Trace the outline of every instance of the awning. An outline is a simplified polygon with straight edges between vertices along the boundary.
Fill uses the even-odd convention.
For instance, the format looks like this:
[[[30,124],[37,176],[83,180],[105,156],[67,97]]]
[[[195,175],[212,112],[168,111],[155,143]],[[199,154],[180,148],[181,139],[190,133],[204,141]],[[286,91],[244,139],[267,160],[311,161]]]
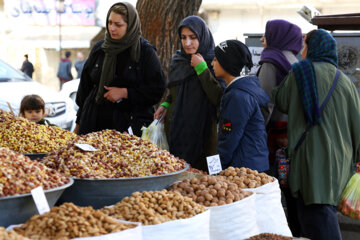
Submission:
[[[8,40],[14,42],[18,44],[27,45],[34,47],[44,48],[48,48],[60,49],[60,41],[61,43],[61,48],[90,48],[91,40],[99,33],[102,28],[98,26],[31,26],[25,26],[27,27],[18,28],[14,27],[12,31],[10,31],[5,35]]]

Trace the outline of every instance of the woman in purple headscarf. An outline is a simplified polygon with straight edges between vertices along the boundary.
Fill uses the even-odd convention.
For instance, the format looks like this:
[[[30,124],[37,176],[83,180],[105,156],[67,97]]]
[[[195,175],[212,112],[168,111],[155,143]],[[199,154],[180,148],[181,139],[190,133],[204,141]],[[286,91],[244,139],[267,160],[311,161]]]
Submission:
[[[276,150],[286,146],[280,144],[279,133],[284,131],[283,126],[287,126],[287,115],[280,112],[275,108],[271,93],[274,87],[279,85],[291,69],[291,65],[299,60],[295,57],[300,51],[302,47],[302,33],[300,28],[296,25],[284,20],[278,19],[268,21],[266,25],[265,35],[260,40],[264,46],[259,63],[261,65],[257,73],[262,89],[268,94],[271,100],[268,104],[267,107],[262,109],[263,116],[268,130],[268,142],[270,166],[274,168]],[[288,189],[282,189],[287,203],[288,217],[289,226],[294,236],[299,235],[299,226],[295,206],[295,202]]]

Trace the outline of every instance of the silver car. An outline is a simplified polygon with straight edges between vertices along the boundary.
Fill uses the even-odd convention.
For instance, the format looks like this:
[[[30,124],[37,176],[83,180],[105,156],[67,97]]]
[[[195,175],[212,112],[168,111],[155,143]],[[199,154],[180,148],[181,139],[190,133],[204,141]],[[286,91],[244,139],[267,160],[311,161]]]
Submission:
[[[19,115],[20,104],[23,97],[30,94],[36,94],[44,99],[46,106],[46,118],[52,123],[64,129],[70,130],[74,129],[74,125],[76,113],[74,109],[73,101],[69,97],[35,81],[19,70],[18,70],[1,60],[0,61],[0,109],[8,111],[13,111],[15,115]]]

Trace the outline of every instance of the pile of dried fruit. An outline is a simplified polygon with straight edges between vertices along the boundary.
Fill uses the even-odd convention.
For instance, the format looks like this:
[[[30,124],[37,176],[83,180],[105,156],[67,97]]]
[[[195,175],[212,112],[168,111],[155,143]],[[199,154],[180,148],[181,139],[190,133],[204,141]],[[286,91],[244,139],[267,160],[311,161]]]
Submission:
[[[36,161],[33,161],[21,154],[12,151],[6,148],[0,148],[0,197],[3,197],[21,194],[29,193],[34,187],[42,186],[44,190],[53,188],[58,187],[65,184],[69,182],[69,179],[53,169],[51,169]]]
[[[264,173],[260,173],[259,174],[257,170],[251,170],[251,169],[243,167],[239,168],[230,167],[220,172],[219,175],[222,176],[226,177],[226,179],[235,183],[241,188],[254,188],[259,187],[268,183],[274,181],[274,178]]]
[[[13,230],[7,231],[6,230],[4,227],[0,227],[0,240],[28,240],[28,238],[26,238],[21,235],[20,235]]]
[[[253,193],[246,191],[242,191],[236,184],[226,180],[222,177],[210,176],[204,176],[199,179],[195,178],[191,179],[192,180],[187,179],[181,182],[173,184],[170,188],[170,190],[180,192],[183,196],[187,196],[193,199],[194,201],[207,207],[216,206],[232,203],[241,200],[246,197],[250,196]]]
[[[68,141],[73,140],[76,136],[76,134],[65,130],[58,127],[53,127],[46,125],[42,125],[31,122],[24,118],[20,117],[15,117],[5,111],[0,111],[0,147],[6,147],[17,152],[24,153],[45,153],[55,151],[66,144]]]
[[[134,224],[126,224],[120,223],[113,218],[106,215],[99,210],[95,210],[91,207],[81,207],[77,206],[72,203],[65,203],[58,207],[54,207],[48,212],[41,215],[35,215],[32,217],[25,223],[19,227],[14,228],[13,230],[22,235],[32,239],[39,239],[43,240],[52,239],[69,239],[81,237],[86,237],[103,235],[116,232],[118,232],[137,226]]]
[[[168,192],[166,189],[161,191],[153,191],[137,192],[133,193],[131,197],[126,197],[112,207],[106,207],[100,210],[110,216],[119,219],[136,222],[141,222],[145,225],[150,225],[157,224],[173,220],[189,218],[207,210],[201,205],[196,203],[191,199],[183,196],[177,192]]]
[[[245,240],[290,240],[294,239],[292,237],[288,237],[275,234],[269,233],[264,233],[257,235],[249,238]]]
[[[66,147],[48,155],[42,159],[42,163],[49,167],[57,170],[68,176],[80,178],[91,178],[95,179],[150,176],[167,174],[184,169],[186,165],[184,160],[180,160],[172,155],[166,150],[162,150],[158,147],[150,142],[133,135],[123,134],[114,130],[105,130],[98,132],[90,133],[86,135],[79,136],[75,141],[69,143]],[[84,151],[74,145],[76,143],[83,144],[87,144],[97,149],[96,151]]]

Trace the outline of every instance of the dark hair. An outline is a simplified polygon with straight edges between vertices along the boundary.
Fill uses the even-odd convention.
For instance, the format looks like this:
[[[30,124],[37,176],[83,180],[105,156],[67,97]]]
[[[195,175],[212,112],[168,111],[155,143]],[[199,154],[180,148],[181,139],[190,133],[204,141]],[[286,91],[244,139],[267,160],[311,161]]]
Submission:
[[[71,52],[70,51],[66,51],[65,53],[65,57],[68,58],[71,56]]]
[[[117,14],[119,14],[123,16],[125,22],[128,23],[128,11],[125,5],[121,4],[116,4],[112,6],[109,11],[109,16],[111,12],[113,12]]]
[[[28,54],[25,54],[24,57],[27,58],[28,58]]]
[[[39,96],[34,94],[30,95],[27,95],[22,99],[20,109],[20,115],[24,116],[24,112],[27,110],[37,110],[42,109],[44,112],[45,114],[45,103],[43,99]]]
[[[312,30],[306,34],[305,42],[308,46],[310,41],[310,40],[312,36],[317,30],[318,29],[313,29],[315,30]]]

